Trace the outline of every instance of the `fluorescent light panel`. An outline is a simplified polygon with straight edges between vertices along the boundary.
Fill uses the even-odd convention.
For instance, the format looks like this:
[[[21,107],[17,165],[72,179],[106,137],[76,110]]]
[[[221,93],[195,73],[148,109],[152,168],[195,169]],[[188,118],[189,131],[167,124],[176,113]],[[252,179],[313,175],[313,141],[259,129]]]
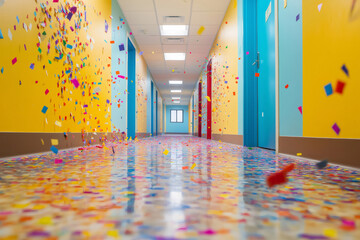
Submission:
[[[173,100],[180,100],[180,97],[172,97]]]
[[[172,93],[181,93],[183,91],[181,90],[171,90]]]
[[[179,101],[173,101],[173,103],[178,104],[181,102]]]
[[[171,80],[170,79],[169,84],[174,85],[179,85],[183,84],[183,81],[177,80]]]
[[[176,60],[181,61],[185,60],[186,54],[184,53],[164,53],[165,60],[167,61],[172,60]]]
[[[162,37],[163,36],[184,36],[188,35],[189,26],[187,25],[160,25],[160,29]]]

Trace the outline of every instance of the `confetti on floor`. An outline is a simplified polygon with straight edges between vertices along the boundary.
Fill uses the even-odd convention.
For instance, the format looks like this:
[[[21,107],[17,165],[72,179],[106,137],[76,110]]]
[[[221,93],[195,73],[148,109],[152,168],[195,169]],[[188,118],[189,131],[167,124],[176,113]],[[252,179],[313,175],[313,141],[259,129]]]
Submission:
[[[360,172],[331,164],[320,170],[313,166],[315,162],[277,155],[272,151],[255,148],[250,149],[229,144],[192,137],[178,137],[162,136],[153,138],[141,139],[136,142],[106,143],[108,150],[101,146],[83,147],[73,150],[59,151],[57,155],[50,153],[13,158],[0,161],[0,239],[249,239],[360,239]],[[266,177],[281,170],[286,171],[288,179],[286,184],[269,188],[266,184]],[[196,168],[191,172],[183,169],[196,163]],[[163,153],[164,148],[170,151],[166,157]]]

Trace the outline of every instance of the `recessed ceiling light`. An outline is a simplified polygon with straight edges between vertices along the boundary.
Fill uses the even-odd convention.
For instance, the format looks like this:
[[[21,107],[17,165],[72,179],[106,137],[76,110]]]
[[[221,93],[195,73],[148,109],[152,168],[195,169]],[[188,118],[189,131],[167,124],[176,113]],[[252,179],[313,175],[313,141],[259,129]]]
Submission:
[[[188,25],[160,25],[160,29],[162,37],[163,36],[184,36],[188,35],[188,31],[189,27]]]
[[[181,102],[179,101],[173,101],[173,103],[179,104]]]
[[[181,93],[183,91],[181,90],[171,90],[172,93]]]
[[[169,84],[174,85],[179,85],[183,84],[183,81],[177,80],[171,80],[170,79]]]
[[[173,100],[180,100],[180,97],[172,97]]]
[[[184,53],[164,53],[165,59],[165,60],[169,61],[167,60],[185,60],[186,54]]]

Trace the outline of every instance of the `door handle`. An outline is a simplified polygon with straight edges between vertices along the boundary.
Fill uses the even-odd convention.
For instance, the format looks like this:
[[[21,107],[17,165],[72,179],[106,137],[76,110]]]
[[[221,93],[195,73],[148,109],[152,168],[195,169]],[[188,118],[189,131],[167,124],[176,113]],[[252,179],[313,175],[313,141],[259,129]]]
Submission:
[[[257,52],[257,58],[253,64],[252,65],[253,67],[256,63],[257,65],[258,70],[260,66],[260,54],[261,53]]]

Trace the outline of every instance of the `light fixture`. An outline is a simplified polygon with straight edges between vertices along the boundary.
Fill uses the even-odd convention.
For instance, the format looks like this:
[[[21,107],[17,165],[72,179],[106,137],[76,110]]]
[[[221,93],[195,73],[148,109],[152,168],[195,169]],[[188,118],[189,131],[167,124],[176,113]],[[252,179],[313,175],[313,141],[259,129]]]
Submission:
[[[173,100],[180,100],[180,97],[172,97]]]
[[[164,56],[166,61],[173,60],[177,60],[182,61],[180,60],[185,60],[186,54],[184,53],[164,53]]]
[[[181,93],[183,91],[181,90],[171,90],[172,93]]]
[[[179,85],[183,84],[183,81],[177,80],[171,80],[170,79],[169,84],[174,85]]]
[[[189,26],[187,25],[160,25],[160,29],[162,37],[163,36],[184,36],[188,35]]]
[[[173,103],[178,104],[181,102],[179,101],[173,101]]]

